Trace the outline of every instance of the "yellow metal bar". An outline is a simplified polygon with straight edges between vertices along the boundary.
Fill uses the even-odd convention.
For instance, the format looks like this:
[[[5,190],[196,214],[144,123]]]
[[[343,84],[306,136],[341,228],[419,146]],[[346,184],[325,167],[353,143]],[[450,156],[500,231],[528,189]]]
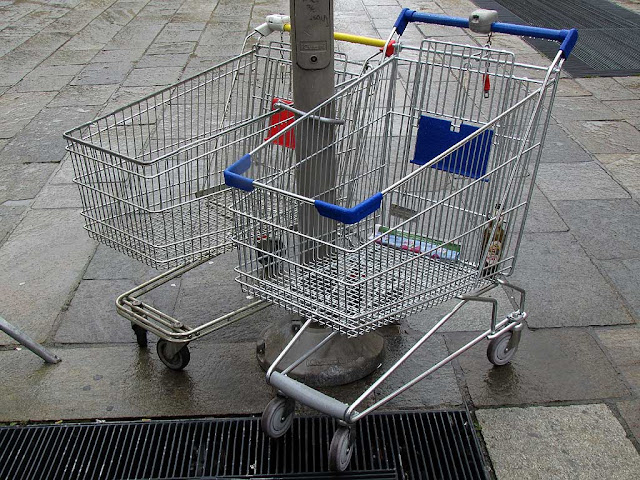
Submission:
[[[334,32],[334,36],[335,40],[343,41],[351,43],[359,44],[377,47],[382,48],[385,46],[385,40],[368,37],[337,32]],[[291,32],[291,25],[287,23],[284,26],[284,31]]]

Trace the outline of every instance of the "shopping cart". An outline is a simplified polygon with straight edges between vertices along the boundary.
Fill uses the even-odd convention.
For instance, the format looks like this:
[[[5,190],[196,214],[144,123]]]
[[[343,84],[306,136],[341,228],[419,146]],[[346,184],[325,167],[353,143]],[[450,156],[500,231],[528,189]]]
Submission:
[[[494,32],[550,39],[563,43],[550,67],[519,64],[512,53],[487,46],[465,45],[429,39],[417,47],[398,46],[395,54],[280,132],[301,144],[301,152],[293,166],[284,161],[287,153],[273,138],[250,151],[225,171],[226,184],[234,187],[232,211],[236,214],[233,238],[239,250],[238,279],[245,291],[305,316],[305,323],[267,371],[267,381],[279,392],[263,412],[262,426],[266,433],[277,438],[291,426],[295,400],[337,419],[340,425],[330,443],[329,460],[332,469],[343,470],[349,465],[354,439],[353,423],[383,405],[484,339],[490,340],[486,355],[495,366],[510,363],[517,349],[526,314],[524,290],[505,281],[515,267],[534,182],[560,70],[577,39],[577,30],[554,30],[495,22],[494,12],[474,12],[470,20],[403,10],[390,37],[402,34],[410,21],[470,28],[490,35]],[[455,297],[461,301],[352,403],[347,405],[292,378],[289,373],[339,334],[357,337]],[[490,302],[493,311],[486,331],[389,395],[357,410],[376,389],[468,302]],[[279,364],[313,321],[328,326],[334,332],[290,365]],[[515,311],[498,321],[496,299],[482,296],[500,284],[506,289]],[[332,188],[317,188],[313,195],[302,194],[319,182]]]
[[[223,170],[242,153],[258,145],[293,121],[290,78],[291,52],[285,38],[263,45],[262,38],[275,31],[286,31],[288,16],[272,15],[245,40],[242,53],[203,72],[65,133],[75,175],[74,182],[79,186],[86,229],[92,238],[152,267],[168,271],[118,296],[116,302],[117,312],[131,322],[140,347],[147,346],[147,331],[158,335],[157,352],[164,365],[175,370],[182,370],[190,361],[189,342],[246,317],[268,306],[267,302],[255,301],[242,308],[196,326],[190,326],[142,300],[145,295],[234,247],[230,239],[233,217],[229,209],[231,194],[223,179]],[[345,54],[335,53],[335,81],[338,88],[361,74],[367,62],[350,62]],[[354,36],[362,43],[379,47],[380,40]],[[254,46],[248,47],[253,36],[259,38]],[[289,148],[294,146],[284,139],[282,144]]]

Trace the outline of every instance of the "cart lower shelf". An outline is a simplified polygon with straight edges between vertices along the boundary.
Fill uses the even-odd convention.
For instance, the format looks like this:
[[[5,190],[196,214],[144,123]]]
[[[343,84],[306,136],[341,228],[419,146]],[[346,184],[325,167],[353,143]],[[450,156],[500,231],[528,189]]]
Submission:
[[[432,307],[456,296],[492,283],[489,278],[480,278],[477,265],[456,261],[436,259],[382,245],[376,245],[365,254],[356,252],[338,257],[331,255],[303,265],[271,262],[267,265],[255,263],[259,267],[250,272],[245,271],[242,266],[235,269],[240,275],[236,278],[252,294],[278,304],[350,336],[362,335],[426,308]],[[412,268],[391,268],[381,273],[377,265],[400,264],[412,261]],[[374,276],[367,278],[369,271]]]

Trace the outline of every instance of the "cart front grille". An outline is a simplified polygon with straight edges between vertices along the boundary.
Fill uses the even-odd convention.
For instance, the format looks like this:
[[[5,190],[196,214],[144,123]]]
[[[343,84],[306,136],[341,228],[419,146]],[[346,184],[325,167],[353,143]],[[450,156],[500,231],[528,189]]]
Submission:
[[[271,440],[262,434],[257,417],[225,419],[24,426],[0,428],[0,478],[25,479],[106,479],[251,478],[325,478],[328,470],[327,450],[335,427],[335,421],[326,417],[310,417],[296,418],[291,429],[280,440]],[[357,445],[350,467],[344,478],[487,479],[471,418],[466,411],[443,411],[439,412],[412,412],[372,414],[357,423]]]

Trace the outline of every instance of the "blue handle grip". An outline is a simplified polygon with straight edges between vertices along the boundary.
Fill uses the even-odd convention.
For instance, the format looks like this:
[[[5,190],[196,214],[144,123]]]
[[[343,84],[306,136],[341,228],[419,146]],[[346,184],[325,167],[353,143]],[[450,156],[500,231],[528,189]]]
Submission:
[[[561,42],[560,49],[563,53],[564,58],[568,58],[578,39],[578,32],[576,29],[564,30],[559,30],[523,25],[496,22],[491,25],[491,31],[495,32],[521,36],[551,40]],[[404,7],[394,25],[394,26],[399,35],[402,35],[408,23],[425,23],[464,28],[469,28],[469,20],[464,18],[435,14],[421,13]]]
[[[234,187],[246,191],[252,191],[254,188],[253,184],[254,180],[243,176],[242,174],[250,168],[251,164],[251,154],[246,154],[224,170],[224,178],[227,186]]]
[[[315,200],[314,204],[319,214],[323,216],[340,222],[346,224],[353,224],[358,222],[366,217],[380,208],[383,198],[383,194],[379,192],[353,207],[347,208],[319,200]]]

